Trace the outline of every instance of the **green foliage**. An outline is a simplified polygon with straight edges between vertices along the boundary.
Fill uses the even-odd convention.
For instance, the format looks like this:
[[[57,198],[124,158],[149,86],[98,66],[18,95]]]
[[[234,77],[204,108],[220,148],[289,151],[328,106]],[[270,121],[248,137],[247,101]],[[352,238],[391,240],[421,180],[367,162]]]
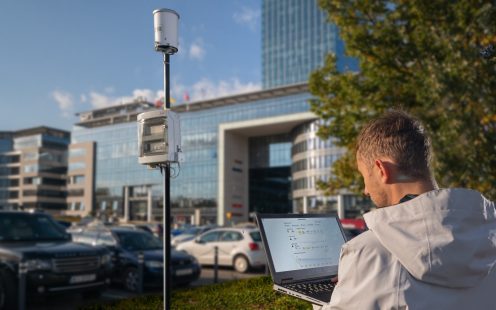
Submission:
[[[321,127],[319,134],[322,138],[336,137],[340,146],[348,147],[348,155],[336,162],[332,169],[336,176],[325,186],[332,192],[345,187],[357,191],[361,188],[359,175],[354,166],[354,145],[357,134],[364,123],[372,117],[392,108],[404,109],[422,120],[432,140],[434,155],[433,165],[436,178],[441,187],[466,187],[479,190],[492,199],[496,199],[496,59],[484,60],[479,53],[481,47],[491,44],[496,45],[496,3],[492,1],[438,1],[320,0],[321,7],[329,13],[329,19],[339,27],[341,36],[346,44],[348,54],[357,58],[360,63],[360,72],[337,72],[335,55],[329,55],[323,67],[313,72],[310,78],[310,91],[316,98],[311,101],[312,110],[329,125]]]
[[[312,309],[311,304],[293,297],[275,292],[272,288],[272,281],[270,277],[265,276],[255,278],[226,282],[218,284],[172,291],[172,296],[171,309],[223,309],[227,310],[236,309],[258,309],[263,310],[304,309]],[[163,300],[162,295],[149,295],[121,301],[105,305],[95,305],[86,309],[100,310],[113,309],[163,309]]]

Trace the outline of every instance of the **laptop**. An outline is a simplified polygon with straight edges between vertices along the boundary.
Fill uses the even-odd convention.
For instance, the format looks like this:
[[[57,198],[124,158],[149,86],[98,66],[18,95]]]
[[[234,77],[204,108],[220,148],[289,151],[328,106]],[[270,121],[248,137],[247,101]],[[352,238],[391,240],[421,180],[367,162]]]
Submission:
[[[324,305],[330,302],[331,295],[335,285],[330,279],[337,275],[341,246],[347,241],[338,218],[334,215],[320,214],[263,214],[257,213],[256,217],[260,230],[269,268],[274,284],[273,289],[280,292],[305,300],[318,305]]]

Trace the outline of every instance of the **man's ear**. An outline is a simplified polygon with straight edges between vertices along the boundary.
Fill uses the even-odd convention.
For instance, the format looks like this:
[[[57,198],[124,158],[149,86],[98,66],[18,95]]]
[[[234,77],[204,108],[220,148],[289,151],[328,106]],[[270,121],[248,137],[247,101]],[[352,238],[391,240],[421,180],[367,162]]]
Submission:
[[[381,182],[385,184],[390,183],[392,175],[392,168],[393,168],[389,162],[378,159],[376,159],[374,163],[376,170],[379,175]]]

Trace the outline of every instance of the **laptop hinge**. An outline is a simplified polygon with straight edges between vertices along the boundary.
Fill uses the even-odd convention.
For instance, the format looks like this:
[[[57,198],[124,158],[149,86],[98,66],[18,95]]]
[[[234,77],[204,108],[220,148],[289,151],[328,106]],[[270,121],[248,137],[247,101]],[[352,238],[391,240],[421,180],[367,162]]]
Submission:
[[[281,279],[281,284],[285,284],[289,282],[292,282],[293,278],[283,278],[285,279]]]

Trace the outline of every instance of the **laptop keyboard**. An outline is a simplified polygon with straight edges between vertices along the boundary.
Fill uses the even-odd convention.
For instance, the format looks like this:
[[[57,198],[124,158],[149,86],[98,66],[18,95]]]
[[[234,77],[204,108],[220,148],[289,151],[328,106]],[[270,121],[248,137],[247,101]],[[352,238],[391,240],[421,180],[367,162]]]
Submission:
[[[328,280],[321,280],[323,281],[313,282],[298,283],[290,284],[286,284],[285,287],[292,290],[305,295],[313,297],[317,299],[325,301],[329,301],[333,288],[334,290],[335,283]]]

